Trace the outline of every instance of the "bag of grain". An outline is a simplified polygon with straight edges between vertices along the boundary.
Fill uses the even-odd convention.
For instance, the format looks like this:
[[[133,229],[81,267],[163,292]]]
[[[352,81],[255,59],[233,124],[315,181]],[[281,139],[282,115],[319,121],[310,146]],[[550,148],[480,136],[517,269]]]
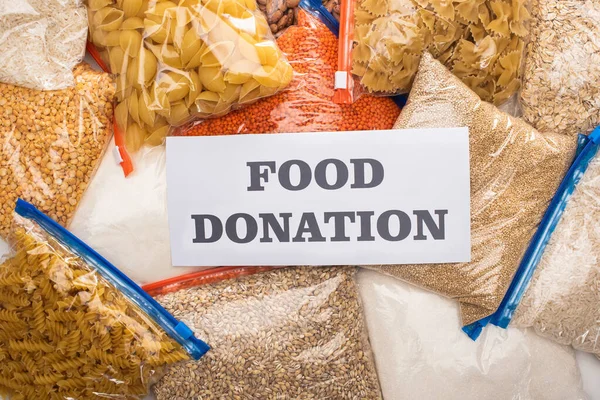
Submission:
[[[373,361],[355,278],[356,267],[290,267],[286,268],[270,268],[266,271],[239,277],[240,272],[248,268],[238,268],[237,279],[223,279],[218,269],[144,287],[147,292],[156,296],[157,301],[192,328],[197,335],[209,341],[213,349],[198,362],[189,362],[173,368],[153,389],[158,400],[201,398],[208,400],[244,398],[253,399],[381,399],[379,384]],[[250,267],[251,272],[256,272],[256,268]]]
[[[467,325],[490,315],[498,308],[513,278],[529,242],[561,180],[571,163],[577,143],[575,139],[563,135],[541,134],[527,124],[500,111],[491,104],[484,102],[472,91],[430,54],[425,53],[407,103],[394,128],[433,128],[465,126],[469,127],[471,183],[471,262],[455,264],[369,266],[407,281],[460,301],[463,325]]]
[[[543,132],[554,132],[575,136],[579,133],[587,134],[600,123],[600,52],[598,45],[600,38],[600,2],[596,0],[532,0],[531,41],[527,47],[522,89],[520,96],[524,119]]]
[[[537,257],[532,257],[533,277],[514,315],[514,326],[532,327],[541,335],[562,344],[572,345],[576,349],[593,353],[600,357],[600,246],[600,226],[597,221],[600,216],[600,159],[597,155],[600,139],[600,128],[596,128],[589,136],[590,141],[578,156],[562,184],[548,213],[551,218],[546,226],[538,231],[537,242],[541,244]],[[502,322],[505,326],[509,322],[513,310],[509,310]]]
[[[198,268],[180,267],[172,267],[171,260],[167,212],[166,171],[166,155],[165,146],[147,147],[134,156],[134,160],[139,167],[129,178],[124,178],[121,169],[113,157],[115,146],[112,142],[70,225],[71,231],[100,252],[137,283],[144,284],[161,280],[198,270]]]
[[[72,70],[84,58],[87,34],[87,11],[80,0],[11,0],[0,2],[0,82],[40,90],[61,90],[76,85]]]
[[[454,302],[373,271],[361,270],[356,276],[367,322],[371,343],[384,399],[433,399],[456,400],[501,399],[539,400],[586,399],[573,350],[541,338],[531,331],[512,328],[505,330],[495,327],[488,328],[477,343],[471,340],[461,332],[457,316],[459,312]]]

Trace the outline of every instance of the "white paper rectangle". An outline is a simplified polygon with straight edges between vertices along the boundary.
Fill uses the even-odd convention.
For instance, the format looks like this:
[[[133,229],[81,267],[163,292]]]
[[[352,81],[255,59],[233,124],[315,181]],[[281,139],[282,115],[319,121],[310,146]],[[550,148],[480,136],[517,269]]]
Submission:
[[[470,190],[468,128],[432,129],[193,137],[167,137],[167,162],[168,206],[173,266],[402,264],[464,262],[470,260]]]

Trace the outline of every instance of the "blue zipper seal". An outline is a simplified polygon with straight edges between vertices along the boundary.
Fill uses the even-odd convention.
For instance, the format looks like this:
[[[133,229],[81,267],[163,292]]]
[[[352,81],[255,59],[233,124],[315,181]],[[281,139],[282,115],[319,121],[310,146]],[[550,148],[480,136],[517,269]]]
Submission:
[[[562,216],[567,204],[577,185],[586,171],[591,161],[597,154],[600,147],[600,126],[587,136],[579,135],[578,140],[578,145],[575,159],[562,181],[539,225],[525,253],[506,294],[497,310],[491,315],[464,327],[463,330],[472,340],[476,340],[480,335],[484,327],[490,323],[501,328],[507,328],[524,294],[547,245]]]
[[[321,0],[300,0],[299,6],[305,10],[318,17],[330,30],[333,33],[338,37],[339,35],[339,23],[331,13],[327,9],[323,4]]]
[[[336,37],[339,37],[339,23],[323,4],[321,0],[300,0],[299,6],[305,10],[318,17],[320,21],[324,23]],[[390,96],[399,108],[403,108],[407,102],[408,94],[399,94],[401,95]]]
[[[135,304],[144,311],[188,352],[193,359],[198,360],[210,349],[208,345],[195,337],[191,329],[172,315],[128,277],[90,247],[67,230],[26,201],[18,199],[15,209],[16,214],[35,222],[50,235],[76,254],[96,270]]]

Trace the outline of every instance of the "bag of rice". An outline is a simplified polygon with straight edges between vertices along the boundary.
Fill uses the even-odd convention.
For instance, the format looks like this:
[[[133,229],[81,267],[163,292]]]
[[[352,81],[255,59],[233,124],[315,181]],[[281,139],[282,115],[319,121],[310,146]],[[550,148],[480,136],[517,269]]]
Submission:
[[[529,242],[561,180],[570,165],[577,145],[576,140],[563,135],[541,134],[524,122],[500,111],[491,104],[481,101],[479,97],[427,52],[423,57],[408,101],[394,128],[453,127],[468,126],[470,139],[471,195],[471,235],[472,247],[471,262],[443,264],[375,266],[371,267],[459,301],[464,325],[470,324],[493,313],[499,306],[511,282]]]
[[[531,331],[512,328],[505,330],[495,327],[486,330],[478,341],[474,342],[461,332],[457,316],[458,310],[454,302],[373,271],[361,270],[357,278],[382,391],[385,399],[433,399],[458,400],[503,399],[536,400],[568,400],[586,399],[573,350],[541,338]]]
[[[533,277],[514,315],[514,325],[524,327],[532,327],[541,335],[562,344],[572,345],[576,349],[593,353],[600,357],[600,223],[600,159],[597,155],[600,141],[600,127],[589,135],[590,140],[575,161],[557,194],[549,212],[554,216],[552,223],[542,231],[538,241],[543,244],[548,243],[543,251],[532,263],[535,270]],[[511,314],[506,316],[506,325],[510,319]]]

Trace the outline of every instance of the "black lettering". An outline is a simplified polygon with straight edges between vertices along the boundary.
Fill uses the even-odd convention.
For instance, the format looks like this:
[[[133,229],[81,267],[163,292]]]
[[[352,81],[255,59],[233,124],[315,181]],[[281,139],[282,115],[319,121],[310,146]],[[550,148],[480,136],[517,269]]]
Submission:
[[[377,230],[380,236],[384,239],[390,241],[400,241],[406,239],[409,235],[411,231],[411,221],[409,216],[405,213],[399,210],[390,210],[385,212],[380,215],[377,221]],[[390,232],[389,222],[392,216],[396,216],[399,221],[399,230],[398,234],[394,236]]]
[[[292,214],[290,213],[280,213],[279,217],[283,218],[283,228],[279,223],[277,219],[274,214],[270,213],[271,214],[259,214],[259,218],[263,219],[263,236],[260,240],[260,242],[265,242],[269,243],[274,241],[269,235],[269,229],[271,229],[277,238],[279,242],[290,242],[289,221]]]
[[[345,218],[348,218],[353,224],[355,221],[355,212],[325,212],[324,217],[325,221],[327,224],[332,217],[334,220],[334,235],[331,239],[332,242],[350,241],[350,237],[345,235]]]
[[[448,210],[435,210],[434,212],[438,217],[438,223],[437,226],[430,212],[426,210],[416,210],[412,212],[417,218],[417,233],[414,237],[414,240],[427,240],[427,236],[423,232],[424,225],[426,225],[434,240],[445,240],[445,217],[448,213]]]
[[[268,182],[269,170],[271,174],[275,172],[276,164],[274,161],[257,161],[255,162],[247,162],[246,164],[250,169],[250,186],[247,187],[247,191],[264,191],[264,188],[261,183],[261,178],[265,183]],[[261,167],[268,167],[265,169],[261,169]]]
[[[221,220],[217,217],[213,215],[207,214],[203,214],[199,215],[191,215],[191,218],[194,220],[196,237],[193,239],[193,243],[212,243],[218,241],[221,237],[223,232],[223,228]],[[210,222],[211,228],[211,233],[210,237],[206,237],[206,228],[205,223],[206,221]]]
[[[370,211],[360,211],[356,213],[359,218],[360,222],[360,226],[361,232],[360,236],[357,239],[357,241],[375,241],[375,237],[372,235],[371,226],[371,217],[374,216],[374,212]]]
[[[306,233],[310,234],[310,237],[308,238],[308,242],[324,242],[327,240],[322,235],[317,221],[314,213],[303,213],[301,219],[299,223],[297,232],[295,236],[292,241],[295,242],[304,242],[307,240],[302,236]]]
[[[384,178],[384,169],[382,164],[378,160],[372,159],[351,159],[350,161],[354,166],[354,178],[355,180],[353,184],[351,184],[351,188],[372,188],[377,186],[381,184]],[[365,165],[371,165],[372,176],[370,182],[365,182]]]
[[[338,189],[342,187],[347,183],[348,179],[348,169],[344,162],[338,159],[325,159],[317,164],[315,171],[315,180],[320,187],[327,190],[334,190]],[[336,180],[333,184],[329,184],[327,180],[327,168],[329,164],[335,166],[336,174]]]
[[[283,163],[280,168],[278,173],[279,181],[282,187],[288,190],[293,191],[297,191],[305,189],[310,183],[312,178],[311,170],[308,164],[301,160],[290,160]],[[294,186],[291,182],[290,177],[290,170],[293,165],[298,166],[300,174],[300,179],[298,185]]]
[[[236,243],[249,243],[256,238],[258,229],[256,220],[248,214],[242,213],[237,213],[232,215],[227,219],[226,224],[226,233],[230,240]],[[240,238],[237,231],[237,221],[242,218],[246,224],[246,234],[244,238]]]

